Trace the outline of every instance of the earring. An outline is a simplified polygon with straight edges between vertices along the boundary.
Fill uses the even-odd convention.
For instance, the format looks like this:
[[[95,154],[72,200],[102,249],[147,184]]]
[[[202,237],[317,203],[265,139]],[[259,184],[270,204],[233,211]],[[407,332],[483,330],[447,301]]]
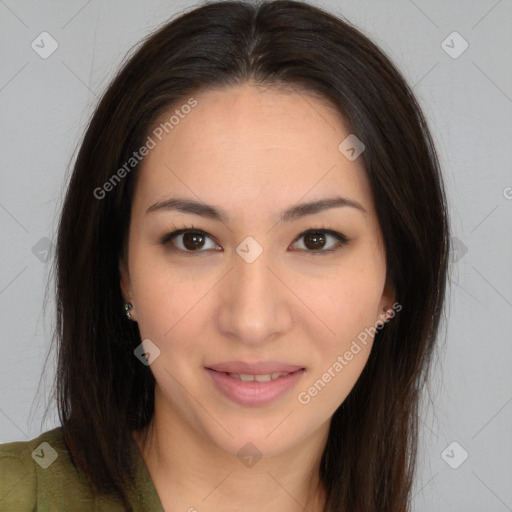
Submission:
[[[133,308],[133,305],[130,303],[129,302],[125,302],[124,304],[124,308],[126,316],[130,321],[131,317],[129,310]]]
[[[384,307],[386,308],[383,308],[384,313],[385,311],[386,316],[390,316],[393,312],[393,309],[388,307]]]
[[[380,319],[377,323],[379,324],[379,328],[383,328],[386,323],[388,322],[390,317],[393,312],[393,310],[392,309],[388,307],[384,307],[383,310],[384,314],[379,315]]]

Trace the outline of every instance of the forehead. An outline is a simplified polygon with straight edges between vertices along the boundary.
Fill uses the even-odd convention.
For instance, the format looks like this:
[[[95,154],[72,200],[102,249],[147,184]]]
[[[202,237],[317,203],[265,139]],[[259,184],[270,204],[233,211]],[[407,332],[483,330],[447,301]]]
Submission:
[[[371,191],[361,157],[351,162],[339,151],[339,145],[349,134],[339,113],[324,101],[306,93],[243,85],[219,90],[209,90],[192,95],[197,104],[173,118],[174,124],[165,124],[181,105],[176,105],[160,119],[160,139],[150,132],[155,145],[142,162],[133,207],[145,208],[169,195],[189,197],[209,203],[222,203],[230,211],[243,215],[248,212],[248,204],[259,210],[281,211],[283,203],[292,204],[304,199],[316,199],[337,193],[362,203],[370,211],[372,207]],[[251,216],[258,213],[251,210]]]

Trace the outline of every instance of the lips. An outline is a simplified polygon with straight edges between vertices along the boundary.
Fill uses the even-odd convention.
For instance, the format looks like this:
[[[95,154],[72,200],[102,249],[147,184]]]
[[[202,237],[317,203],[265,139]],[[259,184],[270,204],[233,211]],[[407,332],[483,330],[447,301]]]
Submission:
[[[232,361],[206,366],[206,368],[223,373],[242,375],[263,375],[281,373],[292,373],[305,368],[301,366],[293,365],[278,361],[263,361],[252,363],[248,363],[240,361]]]
[[[269,403],[290,391],[296,385],[306,370],[303,366],[293,365],[279,361],[263,361],[251,363],[239,361],[232,361],[206,366],[205,369],[217,390],[228,399],[244,406],[262,406]]]
[[[291,374],[287,372],[275,372],[268,374],[241,374],[222,372],[223,374],[240,380],[246,382],[268,382],[276,379],[280,377],[285,377]],[[220,371],[216,373],[221,373]]]
[[[263,406],[289,393],[298,383],[305,372],[304,368],[279,363],[279,368],[298,369],[291,372],[273,372],[269,374],[256,373],[250,374],[237,374],[229,372],[219,371],[205,367],[206,372],[217,391],[230,400],[244,406]],[[243,365],[244,371],[261,372],[263,367],[275,369],[275,363],[265,365]],[[237,362],[235,366],[213,365],[218,368],[233,368],[240,369],[241,365]]]

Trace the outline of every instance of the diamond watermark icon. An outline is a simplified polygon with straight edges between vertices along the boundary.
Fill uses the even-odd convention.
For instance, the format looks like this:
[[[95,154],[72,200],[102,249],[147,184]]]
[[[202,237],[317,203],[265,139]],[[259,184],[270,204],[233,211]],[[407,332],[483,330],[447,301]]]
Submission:
[[[52,245],[51,241],[47,238],[43,236],[32,248],[32,252],[41,262],[45,263],[49,260],[51,253]]]
[[[43,442],[33,451],[31,455],[34,460],[44,469],[48,468],[53,462],[57,459],[58,455],[57,451],[47,442]]]
[[[465,462],[469,454],[458,442],[454,441],[445,448],[441,454],[441,458],[453,469],[457,469]]]
[[[365,146],[361,140],[354,134],[350,134],[339,144],[338,149],[348,160],[353,161],[357,159],[365,149]]]
[[[456,59],[460,57],[467,49],[469,45],[468,43],[458,32],[454,31],[447,36],[441,43],[441,47],[452,59]]]
[[[263,250],[261,246],[253,237],[249,236],[242,241],[236,249],[237,254],[243,258],[247,263],[252,263],[262,254]]]
[[[468,251],[468,247],[459,239],[456,237],[452,237],[451,242],[452,240],[452,256],[453,260],[455,263],[461,260],[465,255]]]
[[[43,59],[49,58],[58,48],[58,43],[47,31],[43,31],[32,41],[31,46],[34,51]]]
[[[237,456],[243,464],[250,468],[254,466],[262,457],[262,454],[258,448],[252,443],[248,442],[237,452]]]
[[[159,357],[160,353],[160,349],[149,339],[144,339],[142,343],[138,345],[134,351],[135,356],[145,365],[147,366],[154,362],[155,359]]]

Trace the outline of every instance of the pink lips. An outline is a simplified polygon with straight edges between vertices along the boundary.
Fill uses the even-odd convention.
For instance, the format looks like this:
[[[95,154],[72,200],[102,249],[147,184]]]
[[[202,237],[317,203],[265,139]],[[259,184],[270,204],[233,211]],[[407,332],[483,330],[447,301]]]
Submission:
[[[305,371],[304,367],[278,362],[263,362],[251,364],[240,362],[228,362],[210,366],[205,368],[217,389],[225,396],[231,400],[241,405],[251,406],[264,405],[281,396],[294,387]],[[243,381],[226,373],[258,375],[278,373],[283,373],[287,372],[289,375],[279,377],[267,382]]]
[[[220,372],[260,375],[278,372],[286,372],[291,373],[303,368],[304,367],[284,363],[276,361],[264,361],[251,364],[238,361],[233,361],[207,366],[207,368]]]

